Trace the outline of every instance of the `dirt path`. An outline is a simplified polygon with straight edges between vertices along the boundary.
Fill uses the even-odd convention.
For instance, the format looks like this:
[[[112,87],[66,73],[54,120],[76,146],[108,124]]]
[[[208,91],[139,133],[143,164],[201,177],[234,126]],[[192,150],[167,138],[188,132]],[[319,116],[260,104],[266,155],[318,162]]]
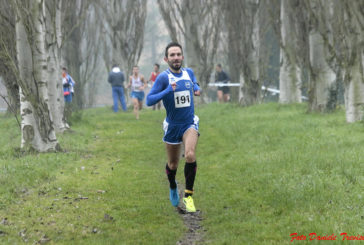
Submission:
[[[183,238],[176,243],[178,245],[189,245],[202,244],[204,240],[204,231],[205,231],[201,225],[202,218],[200,209],[196,211],[198,212],[193,213],[187,213],[184,206],[181,201],[178,207],[177,208],[178,213],[180,214],[188,230]],[[183,196],[183,192],[181,192],[180,194],[181,198]]]

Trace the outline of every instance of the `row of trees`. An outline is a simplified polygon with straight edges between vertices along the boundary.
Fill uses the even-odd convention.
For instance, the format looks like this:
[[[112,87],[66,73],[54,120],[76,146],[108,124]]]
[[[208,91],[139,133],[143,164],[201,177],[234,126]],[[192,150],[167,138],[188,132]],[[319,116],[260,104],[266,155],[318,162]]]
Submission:
[[[185,47],[186,64],[194,70],[202,88],[206,90],[217,58],[225,57],[232,81],[240,81],[239,102],[243,105],[252,105],[262,101],[261,86],[268,76],[268,65],[271,52],[272,39],[278,40],[280,51],[279,83],[280,91],[279,103],[296,103],[302,100],[302,83],[305,79],[308,83],[309,111],[328,112],[336,107],[338,84],[341,83],[345,89],[346,118],[349,123],[363,118],[364,88],[363,82],[364,76],[364,2],[359,0],[348,1],[332,0],[311,0],[307,1],[291,0],[232,0],[228,1],[208,0],[155,0],[172,41],[180,41]],[[70,128],[62,115],[64,106],[60,73],[61,66],[67,66],[76,83],[76,104],[80,109],[90,104],[95,94],[95,76],[102,70],[109,69],[113,63],[120,64],[125,72],[129,74],[131,67],[139,61],[143,47],[144,31],[147,9],[147,0],[107,0],[103,1],[83,0],[0,0],[0,30],[1,34],[0,47],[0,75],[5,83],[9,97],[9,102],[13,108],[21,108],[22,148],[32,148],[39,151],[59,150],[56,132],[62,132]]]
[[[59,150],[60,148],[55,132],[63,132],[70,128],[64,118],[64,105],[61,76],[61,67],[66,66],[76,82],[75,90],[77,94],[75,102],[81,109],[94,94],[95,84],[93,77],[102,63],[108,66],[112,63],[119,63],[127,71],[138,61],[142,48],[143,37],[146,8],[146,0],[105,1],[59,0],[1,0],[0,30],[2,35],[0,42],[1,76],[6,86],[11,107],[20,109],[21,119],[22,149],[42,152]]]
[[[297,0],[240,0],[220,1],[214,0],[184,1],[176,0],[172,1],[158,0],[159,8],[170,34],[172,40],[182,40],[185,45],[188,66],[193,67],[203,87],[207,86],[216,55],[221,48],[226,56],[232,81],[240,81],[239,102],[243,105],[251,105],[262,101],[261,89],[263,82],[267,77],[268,61],[270,50],[271,37],[267,37],[267,31],[274,30],[280,46],[280,63],[279,82],[280,92],[279,103],[296,103],[302,101],[302,82],[304,78],[308,83],[309,111],[329,112],[336,107],[338,90],[338,83],[342,83],[345,90],[346,119],[349,123],[363,119],[364,83],[364,49],[364,1],[316,0],[303,1]]]

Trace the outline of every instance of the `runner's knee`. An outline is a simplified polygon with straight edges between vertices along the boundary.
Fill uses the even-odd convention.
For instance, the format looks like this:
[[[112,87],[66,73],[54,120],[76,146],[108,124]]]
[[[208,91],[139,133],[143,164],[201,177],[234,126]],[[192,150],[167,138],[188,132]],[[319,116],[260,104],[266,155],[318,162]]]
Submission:
[[[179,160],[175,159],[172,159],[168,161],[168,165],[170,169],[174,170],[177,169],[178,164]]]
[[[185,155],[186,162],[194,162],[196,160],[195,151],[191,149],[187,150],[186,148]]]

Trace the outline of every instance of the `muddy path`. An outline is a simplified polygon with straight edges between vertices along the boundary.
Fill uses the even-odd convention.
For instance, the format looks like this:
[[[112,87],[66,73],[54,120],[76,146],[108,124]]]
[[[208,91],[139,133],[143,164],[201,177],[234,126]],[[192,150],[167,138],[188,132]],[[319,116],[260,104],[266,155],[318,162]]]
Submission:
[[[181,199],[179,206],[176,209],[177,211],[180,215],[183,220],[185,225],[188,229],[183,238],[176,243],[178,245],[188,245],[203,244],[204,242],[204,236],[205,230],[202,226],[201,224],[202,218],[202,214],[201,210],[198,210],[194,213],[190,213],[186,212],[185,208],[182,202],[182,198],[184,194],[184,193],[180,191],[180,195]]]

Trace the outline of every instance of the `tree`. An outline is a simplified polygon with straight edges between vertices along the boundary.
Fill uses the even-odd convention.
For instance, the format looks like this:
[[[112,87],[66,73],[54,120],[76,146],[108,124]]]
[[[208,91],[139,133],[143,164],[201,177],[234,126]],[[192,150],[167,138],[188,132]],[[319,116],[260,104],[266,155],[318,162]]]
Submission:
[[[60,150],[60,149],[55,133],[48,104],[47,75],[48,69],[45,50],[45,16],[43,15],[45,8],[45,2],[41,0],[34,1],[30,0],[26,1],[14,0],[14,4],[17,18],[15,27],[16,31],[16,36],[17,58],[19,66],[19,79],[18,79],[20,90],[21,112],[22,120],[21,124],[22,134],[22,139],[21,148],[28,150],[33,150],[41,152]]]
[[[280,77],[280,92],[279,103],[292,103],[301,102],[302,69],[307,60],[307,55],[305,50],[308,50],[307,43],[307,28],[304,26],[305,22],[301,5],[303,1],[295,0],[281,0],[281,13],[280,17],[281,27],[281,39],[280,43],[281,49],[280,60],[281,58]]]
[[[334,7],[333,2],[328,2],[324,5],[321,4],[319,0],[312,0],[307,3],[305,10],[310,13],[309,16],[309,55],[309,80],[309,110],[312,111],[326,112],[335,109],[337,98],[336,73],[335,69],[337,66],[336,60],[334,54],[330,52],[329,45],[333,46],[332,19],[333,9]]]
[[[15,68],[17,64],[16,55],[16,43],[14,42],[15,38],[15,17],[13,9],[10,2],[5,0],[1,0],[0,3],[1,8],[0,11],[0,78],[1,76],[7,91],[7,96],[6,101],[9,105],[7,109],[7,113],[15,113],[19,112],[20,107],[19,92],[19,88],[17,84],[16,79]]]
[[[309,10],[314,23],[318,23],[320,33],[314,35],[318,36],[325,47],[321,48],[324,58],[327,65],[320,65],[328,70],[328,65],[332,71],[326,73],[326,77],[323,82],[327,84],[332,84],[331,80],[335,77],[331,72],[335,73],[337,79],[342,80],[345,88],[344,96],[346,112],[346,118],[347,122],[354,122],[363,119],[364,113],[364,69],[363,65],[364,41],[364,1],[357,1],[345,2],[336,0],[328,2],[320,0],[318,1],[312,1]]]
[[[190,1],[192,0],[175,0],[172,2],[165,0],[158,0],[159,9],[166,25],[169,31],[170,36],[173,41],[176,41],[182,38],[183,40],[179,41],[180,43],[185,44],[185,53],[187,66],[193,69],[196,77],[203,90],[206,89],[209,82],[211,73],[214,66],[215,58],[220,37],[221,24],[220,19],[216,17],[219,15],[219,8],[218,1],[214,0]],[[207,98],[201,97],[204,101]]]
[[[62,33],[64,33],[64,42],[62,54],[63,60],[63,66],[66,66],[69,73],[75,81],[75,95],[72,104],[79,109],[84,108],[87,96],[86,85],[90,82],[87,78],[84,72],[85,67],[85,63],[89,62],[94,56],[92,55],[98,54],[98,50],[90,50],[90,46],[94,47],[95,42],[99,41],[96,37],[91,37],[88,32],[89,23],[87,23],[88,17],[92,16],[93,9],[92,8],[93,1],[84,1],[80,0],[74,1],[68,0],[63,2],[62,10],[65,14],[62,19]],[[92,40],[94,38],[97,40]]]
[[[46,34],[45,37],[45,53],[47,61],[47,68],[48,82],[47,86],[48,92],[48,102],[51,114],[52,114],[52,119],[56,132],[62,132],[70,128],[65,120],[64,115],[64,102],[62,85],[61,74],[62,51],[61,49],[64,42],[62,30],[62,0],[47,0],[45,3],[45,17],[44,26]]]
[[[331,47],[336,51],[336,56],[339,64],[343,69],[343,78],[345,90],[345,98],[346,118],[347,122],[354,122],[363,119],[364,113],[364,64],[363,66],[364,58],[364,1],[353,1],[349,2],[343,1],[335,1],[334,14],[334,23],[338,23],[333,27],[334,43],[335,47]]]
[[[117,0],[106,0],[98,3],[102,10],[102,17],[104,21],[103,25],[104,41],[103,39],[104,44],[103,55],[107,70],[111,69],[112,64],[119,64],[125,72],[125,74],[130,74],[132,67],[138,63],[143,47],[144,32],[146,16],[146,0],[127,0],[123,1]]]
[[[234,0],[222,2],[222,7],[227,36],[227,44],[228,62],[232,81],[240,81],[239,96],[239,102],[243,105],[250,105],[260,103],[261,99],[261,86],[263,82],[262,76],[265,72],[264,64],[266,63],[263,58],[267,54],[262,52],[262,46],[264,43],[264,37],[266,30],[265,26],[267,25],[268,16],[267,12],[269,4],[268,2],[256,0]]]

